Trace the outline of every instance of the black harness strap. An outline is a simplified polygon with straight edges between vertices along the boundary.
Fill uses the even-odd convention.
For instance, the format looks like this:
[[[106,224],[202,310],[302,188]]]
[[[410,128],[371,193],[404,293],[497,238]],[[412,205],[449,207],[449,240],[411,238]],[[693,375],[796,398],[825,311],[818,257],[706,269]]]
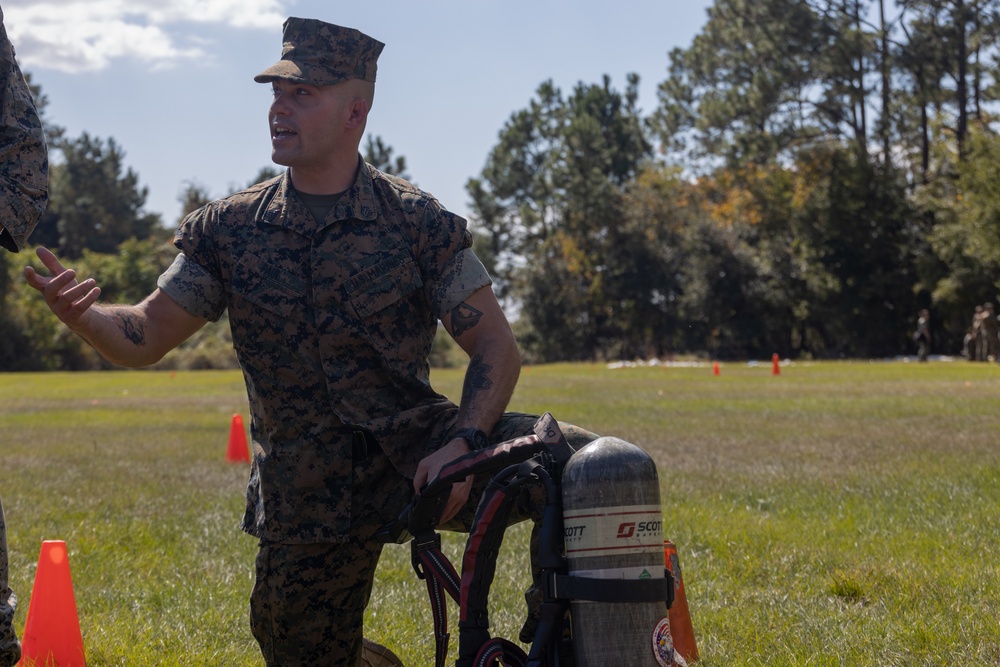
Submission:
[[[547,413],[535,423],[534,435],[513,439],[483,450],[471,452],[445,465],[407,506],[397,519],[379,531],[378,536],[383,542],[404,542],[412,535],[412,563],[417,576],[426,581],[435,624],[435,665],[444,667],[449,640],[444,593],[460,603],[459,667],[487,667],[498,660],[508,667],[524,667],[528,656],[510,641],[489,636],[487,596],[495,574],[497,555],[520,488],[532,480],[545,482],[547,500],[542,524],[555,526],[553,535],[561,536],[561,510],[558,493],[545,466],[560,468],[573,452],[551,414]],[[435,532],[453,483],[475,474],[502,469],[492,480],[481,498],[463,557],[462,580],[442,552],[440,536]],[[543,572],[561,569],[561,556],[545,555],[553,550],[543,548],[541,564]]]
[[[674,580],[669,570],[665,568],[664,579],[627,580],[615,579],[600,579],[558,574],[553,575],[550,579],[550,594],[552,598],[579,601],[608,602],[665,602],[668,609],[672,606],[674,595]]]
[[[489,640],[489,622],[487,604],[488,592],[496,572],[496,560],[514,504],[518,492],[530,479],[524,470],[531,470],[536,464],[532,460],[507,468],[491,480],[481,500],[467,542],[462,564],[462,581],[460,595],[460,645],[458,666],[473,658],[477,649]]]
[[[504,442],[484,450],[472,452],[448,464],[430,481],[404,510],[395,522],[380,532],[384,541],[403,541],[412,534],[411,561],[418,577],[426,581],[433,617],[435,641],[435,667],[444,667],[449,640],[445,593],[460,603],[460,581],[456,570],[441,551],[441,538],[435,531],[453,483],[470,475],[494,470],[513,461],[520,462],[531,458],[547,446],[538,436],[532,435]]]
[[[501,638],[492,638],[481,647],[474,660],[473,667],[492,667],[498,660],[506,667],[525,667],[528,658],[522,649],[508,640]]]
[[[414,539],[411,544],[411,563],[418,577],[425,581],[431,606],[434,627],[435,645],[435,667],[444,667],[449,639],[445,592],[458,603],[459,597],[459,577],[451,563],[442,553],[440,535],[432,533],[434,539],[428,540]]]

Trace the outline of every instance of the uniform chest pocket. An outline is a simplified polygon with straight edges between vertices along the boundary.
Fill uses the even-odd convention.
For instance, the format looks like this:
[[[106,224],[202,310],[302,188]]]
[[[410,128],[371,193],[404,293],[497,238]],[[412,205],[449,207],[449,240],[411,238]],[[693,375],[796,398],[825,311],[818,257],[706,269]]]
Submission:
[[[249,253],[245,253],[235,267],[232,279],[232,287],[235,293],[255,305],[286,318],[291,316],[301,303],[306,285],[303,279],[268,263]]]
[[[423,282],[416,262],[410,257],[403,258],[391,258],[378,263],[346,281],[345,288],[351,305],[359,319],[365,320],[391,306],[423,286]]]

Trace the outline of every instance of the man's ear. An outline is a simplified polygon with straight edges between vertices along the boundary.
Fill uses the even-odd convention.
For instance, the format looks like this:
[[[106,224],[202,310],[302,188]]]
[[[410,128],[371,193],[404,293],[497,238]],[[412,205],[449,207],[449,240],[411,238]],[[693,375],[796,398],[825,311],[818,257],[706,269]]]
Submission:
[[[365,127],[369,110],[369,104],[364,98],[356,98],[349,104],[349,115],[347,121],[347,128],[351,130]]]

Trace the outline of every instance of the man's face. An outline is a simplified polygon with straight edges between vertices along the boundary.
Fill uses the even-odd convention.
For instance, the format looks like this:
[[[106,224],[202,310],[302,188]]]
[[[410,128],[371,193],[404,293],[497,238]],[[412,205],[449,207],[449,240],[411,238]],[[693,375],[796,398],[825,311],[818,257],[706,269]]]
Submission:
[[[312,171],[321,171],[332,165],[336,156],[343,150],[355,151],[346,139],[345,127],[351,95],[344,83],[331,86],[316,86],[279,79],[272,82],[273,99],[269,111],[269,123],[272,146],[272,160],[277,164],[291,167],[295,170]]]

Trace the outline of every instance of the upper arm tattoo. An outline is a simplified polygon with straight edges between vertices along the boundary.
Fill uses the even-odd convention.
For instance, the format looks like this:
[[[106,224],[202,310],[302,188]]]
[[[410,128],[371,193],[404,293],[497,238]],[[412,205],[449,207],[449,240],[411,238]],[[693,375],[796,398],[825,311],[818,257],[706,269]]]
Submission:
[[[139,318],[127,313],[117,313],[113,316],[115,322],[125,338],[137,346],[142,346],[146,343],[144,328]]]
[[[482,317],[483,313],[463,302],[451,310],[451,320],[453,336],[457,337],[476,326]]]

